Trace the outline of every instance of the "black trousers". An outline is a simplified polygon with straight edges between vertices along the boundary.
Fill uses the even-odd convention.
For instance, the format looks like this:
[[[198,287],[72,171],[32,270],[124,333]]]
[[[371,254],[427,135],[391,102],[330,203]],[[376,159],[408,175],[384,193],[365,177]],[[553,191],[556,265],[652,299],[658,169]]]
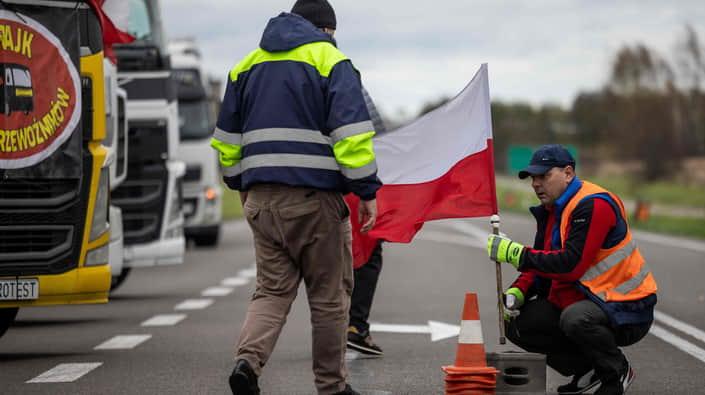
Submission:
[[[562,311],[544,298],[537,298],[528,301],[520,310],[521,314],[510,321],[506,330],[506,336],[518,346],[529,352],[545,354],[549,366],[564,376],[584,374],[593,368],[603,383],[618,380],[626,365],[626,359],[618,347],[634,344],[648,333],[651,323],[638,325],[628,325],[613,327],[604,311],[592,301],[584,300],[573,304]]]
[[[380,243],[373,251],[368,261],[364,265],[359,268],[354,270],[354,286],[351,298],[350,314],[350,325],[354,326],[361,333],[367,332],[369,328],[368,320],[371,309],[378,280],[382,267],[382,248]]]

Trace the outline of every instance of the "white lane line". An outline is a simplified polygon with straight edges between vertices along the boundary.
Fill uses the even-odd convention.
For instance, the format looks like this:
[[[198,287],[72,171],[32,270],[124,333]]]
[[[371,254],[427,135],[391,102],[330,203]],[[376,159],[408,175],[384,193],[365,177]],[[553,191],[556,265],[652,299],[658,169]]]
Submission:
[[[487,229],[482,229],[472,224],[465,222],[460,222],[456,221],[449,224],[450,226],[458,231],[468,235],[472,237],[486,246],[488,236],[491,230]]]
[[[115,350],[132,349],[136,347],[146,341],[150,339],[153,335],[119,335],[110,339],[99,345],[94,348],[96,350]]]
[[[256,273],[256,268],[254,265],[249,268],[241,270],[238,272],[238,276],[244,278],[252,278],[256,277],[257,271]]]
[[[97,363],[72,363],[60,364],[55,367],[28,381],[25,383],[54,383],[71,382],[75,381],[86,374],[102,365],[102,361]]]
[[[231,277],[224,279],[221,283],[221,285],[231,287],[237,287],[246,285],[250,282],[249,279],[240,277]]]
[[[209,287],[201,292],[201,296],[208,297],[215,297],[226,296],[233,292],[234,289],[230,287]]]
[[[634,234],[635,238],[640,241],[644,241],[665,246],[681,248],[687,249],[698,252],[705,252],[705,243],[693,240],[679,238],[673,236],[659,235],[642,231],[635,231]]]
[[[681,321],[669,315],[659,311],[654,311],[654,318],[658,321],[693,337],[704,343],[705,343],[705,332],[691,325]]]
[[[486,248],[486,246],[475,239],[453,233],[448,233],[429,230],[423,230],[414,238],[421,240],[458,245],[465,247]]]
[[[210,306],[215,301],[212,299],[188,299],[175,306],[174,310],[197,310],[204,309]]]
[[[175,325],[180,322],[188,316],[185,314],[163,314],[154,316],[140,324],[144,327],[167,326],[171,326]]]
[[[669,331],[657,325],[652,325],[649,333],[672,345],[684,352],[696,358],[705,363],[705,350],[686,340],[681,338]]]

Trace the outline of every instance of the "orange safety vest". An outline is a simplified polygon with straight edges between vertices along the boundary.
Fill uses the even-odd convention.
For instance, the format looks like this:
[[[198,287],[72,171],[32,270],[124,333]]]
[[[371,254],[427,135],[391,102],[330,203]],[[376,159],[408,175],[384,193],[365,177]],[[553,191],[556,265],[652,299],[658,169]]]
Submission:
[[[624,239],[612,248],[599,250],[594,260],[579,281],[585,287],[604,302],[626,302],[639,300],[656,293],[657,287],[655,280],[644,259],[639,251],[628,227]],[[618,205],[622,218],[626,220],[627,216],[622,202],[617,196],[597,185],[583,181],[582,186],[565,207],[562,214],[562,218],[566,219],[570,218],[573,211],[579,203],[589,196],[599,194],[607,194]],[[569,221],[561,221],[560,228],[561,239],[564,248],[567,237]]]

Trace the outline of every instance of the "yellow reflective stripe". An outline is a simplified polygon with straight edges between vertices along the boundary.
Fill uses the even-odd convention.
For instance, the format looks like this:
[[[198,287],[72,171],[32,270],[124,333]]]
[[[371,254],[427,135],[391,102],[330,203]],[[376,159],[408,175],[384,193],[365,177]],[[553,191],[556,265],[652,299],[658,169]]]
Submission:
[[[240,145],[230,144],[220,141],[212,137],[210,146],[218,151],[220,164],[224,167],[228,167],[233,166],[240,162],[242,158],[242,148]]]
[[[335,143],[333,148],[336,160],[341,166],[353,169],[360,168],[367,165],[375,160],[372,137],[376,134],[372,131],[348,137]]]
[[[268,52],[259,48],[253,51],[249,54],[232,69],[230,73],[230,78],[232,82],[236,82],[240,74],[248,71],[255,65],[267,62],[286,61],[292,61],[306,63],[316,68],[320,75],[327,78],[334,66],[340,62],[348,59],[342,52],[329,42],[315,42],[300,46],[291,50],[282,52]]]

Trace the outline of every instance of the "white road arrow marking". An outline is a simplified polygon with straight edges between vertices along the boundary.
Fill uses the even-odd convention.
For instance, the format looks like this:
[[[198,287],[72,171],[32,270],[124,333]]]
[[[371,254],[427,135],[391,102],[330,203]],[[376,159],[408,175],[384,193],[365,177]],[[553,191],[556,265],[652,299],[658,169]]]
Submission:
[[[428,321],[428,325],[398,325],[390,324],[372,323],[370,326],[370,332],[400,333],[417,334],[431,334],[431,341],[434,342],[448,338],[458,336],[460,332],[460,326],[448,324],[442,322],[432,321]]]

